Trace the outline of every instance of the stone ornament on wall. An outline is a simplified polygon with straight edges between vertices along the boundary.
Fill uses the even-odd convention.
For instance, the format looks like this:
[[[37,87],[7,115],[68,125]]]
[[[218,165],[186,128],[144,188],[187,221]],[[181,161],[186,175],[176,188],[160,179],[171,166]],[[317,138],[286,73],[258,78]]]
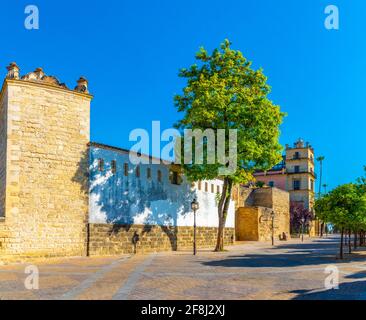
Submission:
[[[46,75],[42,68],[35,69],[35,71],[28,73],[20,78],[20,69],[16,63],[12,62],[7,68],[8,72],[6,78],[9,79],[21,80],[34,82],[41,83],[65,89],[70,90],[65,83],[61,83],[55,76]],[[74,91],[89,94],[88,87],[88,80],[84,77],[80,77],[77,81],[77,85],[74,89]]]

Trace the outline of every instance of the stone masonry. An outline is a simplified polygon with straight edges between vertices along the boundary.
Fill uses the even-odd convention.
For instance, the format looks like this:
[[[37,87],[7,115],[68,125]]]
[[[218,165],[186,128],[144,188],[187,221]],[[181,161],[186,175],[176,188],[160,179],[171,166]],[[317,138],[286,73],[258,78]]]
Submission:
[[[247,188],[243,188],[241,200],[241,202],[245,205],[237,209],[236,223],[236,240],[243,241],[267,241],[271,240],[272,234],[272,213],[274,213],[273,219],[274,235],[277,240],[282,236],[282,233],[286,233],[289,238],[290,234],[289,193],[285,191],[275,188],[259,188],[255,189]]]
[[[183,249],[189,249],[193,248],[193,227],[168,227],[153,225],[124,225],[102,224],[90,224],[89,229],[89,255],[109,255],[135,253],[144,253],[164,251],[175,251]],[[197,227],[196,236],[197,248],[215,247],[217,236],[217,228],[213,227]],[[225,245],[230,245],[234,244],[235,228],[225,228],[224,241]]]
[[[86,251],[86,227],[88,210],[87,157],[87,144],[89,140],[89,117],[91,96],[87,93],[86,80],[81,78],[75,90],[69,90],[55,78],[47,76],[39,69],[20,78],[18,66],[13,64],[8,67],[9,72],[1,90],[0,129],[0,213],[3,217],[0,221],[0,254],[16,256],[53,256],[84,255]]]

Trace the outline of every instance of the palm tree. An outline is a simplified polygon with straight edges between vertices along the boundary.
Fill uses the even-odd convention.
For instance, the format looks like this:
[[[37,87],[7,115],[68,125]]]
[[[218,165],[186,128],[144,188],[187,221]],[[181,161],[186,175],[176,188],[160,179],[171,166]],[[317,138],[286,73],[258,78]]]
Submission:
[[[323,162],[325,159],[325,157],[324,156],[320,156],[315,159],[319,162],[319,188],[318,197],[322,196],[321,195],[322,179],[322,172]]]
[[[322,197],[321,196],[322,178],[322,172],[323,162],[325,158],[324,156],[320,156],[315,159],[319,162],[320,169],[319,170],[319,187],[318,198]],[[320,237],[324,236],[323,235],[324,222],[321,222],[320,231]]]

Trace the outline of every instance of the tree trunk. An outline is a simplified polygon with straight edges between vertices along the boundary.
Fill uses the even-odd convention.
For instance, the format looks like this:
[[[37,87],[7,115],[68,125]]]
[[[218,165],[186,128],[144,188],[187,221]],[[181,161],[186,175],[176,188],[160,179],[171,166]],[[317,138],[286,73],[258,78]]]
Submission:
[[[357,231],[354,231],[354,249],[357,249]]]
[[[351,229],[349,229],[348,232],[348,243],[349,249],[349,253],[350,255],[352,251],[351,240]]]
[[[320,237],[323,237],[324,223],[325,222],[321,222],[320,229]]]
[[[344,233],[344,229],[342,226],[341,233],[340,250],[340,259],[343,259],[343,249]]]
[[[218,227],[217,241],[215,251],[223,251],[224,249],[224,231],[226,220],[227,215],[230,203],[232,190],[233,182],[231,179],[226,177],[225,179],[224,177],[224,182],[223,191],[219,202],[218,209],[219,226]]]

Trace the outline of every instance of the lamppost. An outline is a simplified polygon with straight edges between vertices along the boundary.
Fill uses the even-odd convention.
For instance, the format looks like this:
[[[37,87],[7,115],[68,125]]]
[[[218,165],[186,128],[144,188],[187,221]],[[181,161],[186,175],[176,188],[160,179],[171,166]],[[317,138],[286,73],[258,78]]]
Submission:
[[[271,212],[272,226],[272,246],[274,246],[274,219],[275,215],[274,211]]]
[[[304,240],[304,228],[305,218],[303,217],[301,218],[302,232],[302,243]]]
[[[193,250],[193,254],[196,255],[196,212],[199,208],[199,204],[196,199],[195,197],[191,203],[191,209],[193,210],[194,214],[194,237]]]

